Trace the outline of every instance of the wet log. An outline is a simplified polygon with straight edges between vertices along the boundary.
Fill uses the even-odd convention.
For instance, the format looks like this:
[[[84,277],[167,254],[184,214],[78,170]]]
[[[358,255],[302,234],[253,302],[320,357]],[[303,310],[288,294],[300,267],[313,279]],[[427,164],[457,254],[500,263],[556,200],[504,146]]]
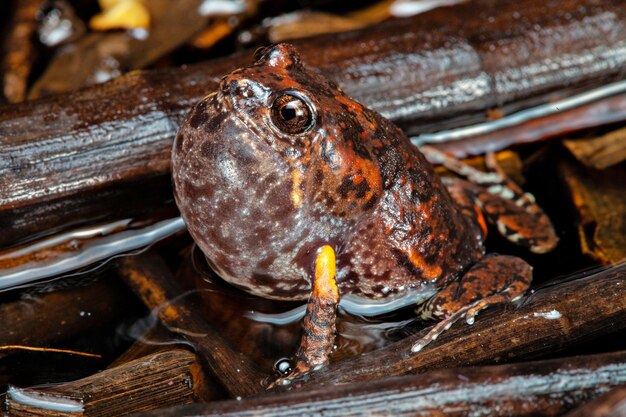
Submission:
[[[436,146],[441,150],[458,158],[462,158],[480,153],[499,150],[510,146],[531,143],[544,140],[562,137],[582,131],[616,123],[626,121],[626,94],[618,94],[604,98],[570,109],[552,114],[544,115],[523,123],[517,123],[509,127],[501,128],[486,133],[472,134],[460,140],[452,140],[437,142]],[[469,125],[468,130],[475,127]]]
[[[140,305],[120,282],[113,277],[104,277],[93,284],[50,292],[34,294],[15,301],[0,304],[0,317],[3,329],[0,333],[0,346],[54,347],[58,343],[75,337],[85,331],[96,329],[121,319],[129,310],[129,305]],[[20,350],[0,350],[0,359]]]
[[[626,166],[622,164],[601,171],[589,168],[570,160],[562,160],[559,164],[559,171],[577,213],[578,219],[577,226],[581,244],[582,252],[605,264],[609,264],[622,261],[626,258],[626,196],[624,185],[626,181]]]
[[[301,392],[286,393],[238,401],[225,401],[208,404],[197,404],[142,414],[143,417],[177,417],[240,416],[258,415],[269,416],[338,416],[353,415],[447,417],[476,415],[503,416],[557,416],[580,404],[605,392],[610,388],[626,383],[626,354],[622,352],[608,354],[560,359],[508,365],[456,369],[430,372],[425,374],[366,381],[338,386],[330,385]]]
[[[52,417],[71,416],[121,416],[176,405],[187,404],[212,398],[206,391],[206,381],[199,361],[195,354],[181,348],[157,353],[113,367],[77,381],[41,388],[21,388],[9,385],[6,400],[6,406],[11,416],[48,416]]]
[[[185,293],[179,288],[164,262],[156,254],[149,252],[138,256],[122,258],[118,263],[118,273],[148,307],[153,310],[163,324],[171,331],[177,334],[190,343],[214,375],[232,397],[247,397],[263,390],[263,383],[268,378],[246,356],[239,352],[212,327],[203,318],[202,309],[190,293]]]
[[[582,406],[567,414],[565,417],[622,417],[626,416],[626,386],[614,389],[592,401]]]
[[[394,120],[410,134],[485,120],[487,109],[499,108],[504,113],[567,95],[584,88],[598,86],[623,77],[626,59],[626,9],[624,0],[615,0],[599,5],[594,0],[571,0],[560,2],[554,13],[545,13],[545,2],[540,0],[512,1],[480,0],[476,2],[439,9],[411,18],[395,20],[361,30],[294,41],[304,60],[337,82],[350,95]],[[155,185],[150,192],[145,185],[158,181],[167,182],[170,145],[182,116],[192,103],[215,89],[221,76],[235,68],[251,62],[251,52],[244,52],[225,58],[185,68],[132,73],[107,83],[75,92],[0,109],[0,225],[4,231],[0,239],[0,245],[11,245],[31,234],[53,229],[77,221],[86,222],[125,209],[127,217],[134,209],[154,205],[164,197]],[[115,202],[109,198],[110,194],[120,197]],[[142,180],[144,187],[135,187]]]
[[[290,389],[323,384],[332,384],[371,380],[383,377],[409,374],[450,367],[490,364],[536,357],[557,352],[597,337],[626,330],[626,262],[594,273],[587,272],[580,278],[539,289],[522,300],[518,306],[508,305],[493,308],[482,313],[471,326],[462,321],[457,323],[417,354],[410,354],[411,346],[421,339],[429,329],[424,330],[393,344],[371,352],[334,363],[323,369],[306,375],[291,384],[275,389]]]
[[[97,268],[96,265],[110,261],[112,257],[140,249],[177,234],[185,232],[185,226],[181,218],[168,218],[157,221],[160,217],[159,213],[152,213],[151,218],[136,219],[125,219],[72,230],[26,244],[0,251],[0,291],[10,288],[18,288],[34,281],[71,273],[82,268]]]

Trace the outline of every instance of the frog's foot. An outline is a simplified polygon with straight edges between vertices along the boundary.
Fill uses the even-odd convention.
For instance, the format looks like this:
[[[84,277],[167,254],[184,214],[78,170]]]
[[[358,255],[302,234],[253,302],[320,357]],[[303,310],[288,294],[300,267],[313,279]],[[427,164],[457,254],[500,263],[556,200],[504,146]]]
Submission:
[[[431,159],[440,161],[447,168],[470,181],[446,178],[444,182],[453,197],[463,210],[477,221],[484,233],[485,231],[482,215],[491,223],[496,226],[500,234],[512,242],[528,248],[532,253],[544,253],[553,249],[559,241],[554,228],[549,218],[536,203],[533,195],[525,192],[514,182],[509,178],[497,162],[494,153],[486,154],[486,165],[490,172],[483,172],[459,161],[446,154],[426,145],[420,149]]]
[[[339,302],[339,294],[337,285],[335,280],[336,270],[335,251],[328,245],[319,249],[316,260],[313,290],[308,302],[303,324],[303,333],[298,350],[296,354],[295,363],[292,373],[288,376],[279,379],[272,385],[281,384],[288,384],[290,380],[305,372],[319,368],[328,364],[330,355],[332,353],[335,340],[337,306]]]
[[[510,256],[490,254],[484,257],[468,270],[459,280],[452,282],[426,303],[418,309],[417,313],[424,319],[434,319],[441,320],[426,335],[413,345],[412,351],[417,352],[434,340],[451,326],[463,316],[468,324],[473,324],[476,314],[483,309],[495,304],[514,301],[520,298],[527,290],[532,279],[532,267],[520,258]]]

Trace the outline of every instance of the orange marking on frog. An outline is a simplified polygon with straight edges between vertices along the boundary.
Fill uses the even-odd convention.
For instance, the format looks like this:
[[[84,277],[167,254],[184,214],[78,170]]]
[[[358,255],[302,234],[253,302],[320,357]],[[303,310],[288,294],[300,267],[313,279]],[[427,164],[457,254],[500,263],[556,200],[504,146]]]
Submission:
[[[442,272],[441,266],[428,264],[423,257],[421,257],[416,249],[413,248],[408,251],[408,257],[411,263],[417,268],[422,271],[424,277],[430,279],[434,279],[440,276]]]
[[[483,234],[483,236],[487,236],[488,231],[486,222],[482,211],[478,206],[474,205],[473,207],[476,214],[476,219]]]
[[[349,160],[354,177],[354,184],[357,185],[364,180],[368,182],[369,188],[367,195],[370,196],[382,189],[382,179],[377,165],[373,161],[355,156],[354,157],[349,159]]]

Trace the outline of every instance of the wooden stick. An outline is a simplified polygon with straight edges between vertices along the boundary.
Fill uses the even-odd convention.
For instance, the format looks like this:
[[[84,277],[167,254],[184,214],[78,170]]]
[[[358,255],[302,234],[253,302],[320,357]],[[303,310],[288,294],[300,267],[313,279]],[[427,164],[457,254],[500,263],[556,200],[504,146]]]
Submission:
[[[396,20],[360,30],[293,41],[305,62],[320,69],[353,97],[394,120],[410,134],[420,133],[436,127],[441,129],[484,120],[486,110],[506,105],[509,110],[547,101],[562,85],[575,85],[574,91],[622,78],[626,54],[621,54],[626,36],[626,0],[597,4],[589,0],[567,0],[559,3],[559,9],[546,14],[544,0],[478,1],[435,10],[412,18]],[[32,234],[51,230],[77,221],[86,222],[122,209],[129,215],[131,211],[153,206],[169,194],[167,188],[154,185],[155,181],[168,182],[170,147],[181,117],[191,104],[215,89],[221,77],[235,68],[252,63],[250,51],[186,68],[131,73],[107,83],[78,91],[0,109],[0,244],[14,244]],[[573,91],[567,88],[557,94],[567,96]],[[539,29],[528,30],[531,22]],[[486,22],[484,16],[494,17]],[[569,19],[554,18],[566,15]]]
[[[417,354],[410,354],[411,346],[423,337],[429,328],[384,348],[335,363],[324,369],[308,374],[297,383],[296,387],[366,381],[387,376],[402,375],[449,367],[489,364],[517,359],[537,357],[544,354],[556,352],[597,337],[626,329],[626,262],[583,278],[540,289],[526,298],[517,306],[509,305],[492,309],[480,314],[472,326],[459,322]],[[290,389],[295,386],[288,386],[281,389]]]
[[[303,392],[292,392],[239,401],[225,401],[208,404],[197,404],[142,414],[143,417],[177,417],[240,416],[259,415],[276,417],[281,416],[311,416],[316,415],[333,416],[356,415],[445,417],[476,416],[557,416],[577,405],[601,394],[608,388],[626,383],[626,352],[507,365],[467,368],[430,372],[425,374],[366,381],[344,385],[330,385]]]
[[[191,343],[216,377],[220,380],[231,397],[246,397],[264,390],[262,383],[268,378],[247,357],[238,351],[203,319],[202,309],[195,305],[189,294],[185,296],[179,288],[164,262],[154,253],[148,252],[141,255],[119,259],[118,270],[120,275],[150,309],[154,310],[163,324],[170,330],[180,335]]]
[[[567,414],[565,417],[624,417],[626,414],[626,386],[614,389],[592,401],[582,406]]]
[[[118,416],[176,405],[187,404],[203,399],[208,400],[204,392],[206,385],[200,363],[195,354],[184,349],[179,348],[146,356],[103,371],[83,379],[50,387],[34,389],[26,389],[10,386],[7,393],[6,404],[10,415],[18,417],[25,416]]]

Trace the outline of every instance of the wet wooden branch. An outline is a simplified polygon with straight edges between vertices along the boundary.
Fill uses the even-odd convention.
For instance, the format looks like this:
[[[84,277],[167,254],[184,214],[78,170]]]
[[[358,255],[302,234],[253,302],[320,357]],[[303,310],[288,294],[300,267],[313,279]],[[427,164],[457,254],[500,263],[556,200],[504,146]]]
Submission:
[[[602,99],[571,109],[557,113],[544,116],[528,122],[496,130],[488,133],[480,134],[457,141],[450,141],[437,144],[438,148],[458,158],[462,158],[490,151],[496,151],[510,146],[524,144],[561,137],[578,132],[620,122],[626,121],[626,94],[619,94]]]
[[[391,378],[336,386],[332,385],[303,392],[286,393],[239,401],[226,401],[209,404],[197,404],[142,414],[143,417],[228,416],[245,416],[254,415],[273,416],[314,415],[335,416],[354,415],[448,417],[476,415],[503,416],[558,416],[575,406],[601,394],[609,388],[626,382],[626,352],[507,365],[467,368],[430,372],[425,374]]]
[[[394,120],[410,134],[485,120],[486,110],[501,107],[507,112],[570,93],[622,78],[626,54],[616,52],[626,48],[626,2],[622,0],[600,5],[590,0],[569,0],[560,2],[558,12],[545,13],[545,1],[537,0],[492,2],[487,0],[435,10],[412,18],[395,20],[361,30],[294,41],[304,60],[340,84],[348,94]],[[154,184],[150,193],[145,184],[167,183],[171,142],[181,117],[192,103],[215,89],[221,76],[237,67],[251,63],[251,52],[245,52],[226,58],[178,69],[133,73],[107,83],[79,91],[0,109],[0,226],[4,232],[0,237],[0,245],[13,244],[31,234],[50,230],[79,219],[84,222],[109,214],[113,209],[132,211],[124,196],[140,207],[154,206],[164,196]],[[110,194],[120,197],[111,204]],[[578,86],[561,90],[563,85]],[[144,180],[143,188],[135,185]]]
[[[582,406],[567,414],[565,417],[624,417],[626,414],[626,387],[623,386],[612,390],[596,399]]]
[[[133,302],[132,294],[127,291],[121,283],[115,281],[114,277],[104,277],[97,282],[86,286],[33,295],[28,298],[0,304],[0,318],[3,328],[0,332],[0,346],[15,345],[54,347],[56,343],[70,339],[89,329],[94,329],[118,320],[128,312],[129,307]],[[0,358],[5,357],[11,353],[10,351],[1,351]]]
[[[168,351],[160,352],[113,367],[80,380],[44,388],[30,388],[26,389],[10,386],[7,393],[6,405],[11,416],[21,417],[37,415],[54,417],[69,416],[119,416],[176,405],[187,404],[200,400],[208,400],[206,389],[206,381],[199,361],[195,354],[184,349],[173,349]]]
[[[372,380],[377,378],[423,372],[427,370],[451,367],[498,363],[515,359],[530,358],[553,353],[597,337],[626,329],[626,263],[605,269],[587,277],[540,289],[523,300],[519,306],[506,306],[482,312],[472,326],[461,321],[417,354],[410,354],[411,346],[422,337],[428,329],[381,349],[335,363],[326,368],[310,374],[290,386],[280,388],[313,387],[323,383],[330,384]]]
[[[203,319],[202,309],[196,305],[190,294],[185,294],[177,285],[173,276],[169,273],[165,264],[158,256],[151,252],[133,257],[128,257],[120,259],[118,270],[120,275],[139,296],[149,308],[154,310],[163,324],[169,329],[190,342],[215,376],[232,397],[247,397],[263,390],[262,382],[267,378],[247,357],[238,351]]]

